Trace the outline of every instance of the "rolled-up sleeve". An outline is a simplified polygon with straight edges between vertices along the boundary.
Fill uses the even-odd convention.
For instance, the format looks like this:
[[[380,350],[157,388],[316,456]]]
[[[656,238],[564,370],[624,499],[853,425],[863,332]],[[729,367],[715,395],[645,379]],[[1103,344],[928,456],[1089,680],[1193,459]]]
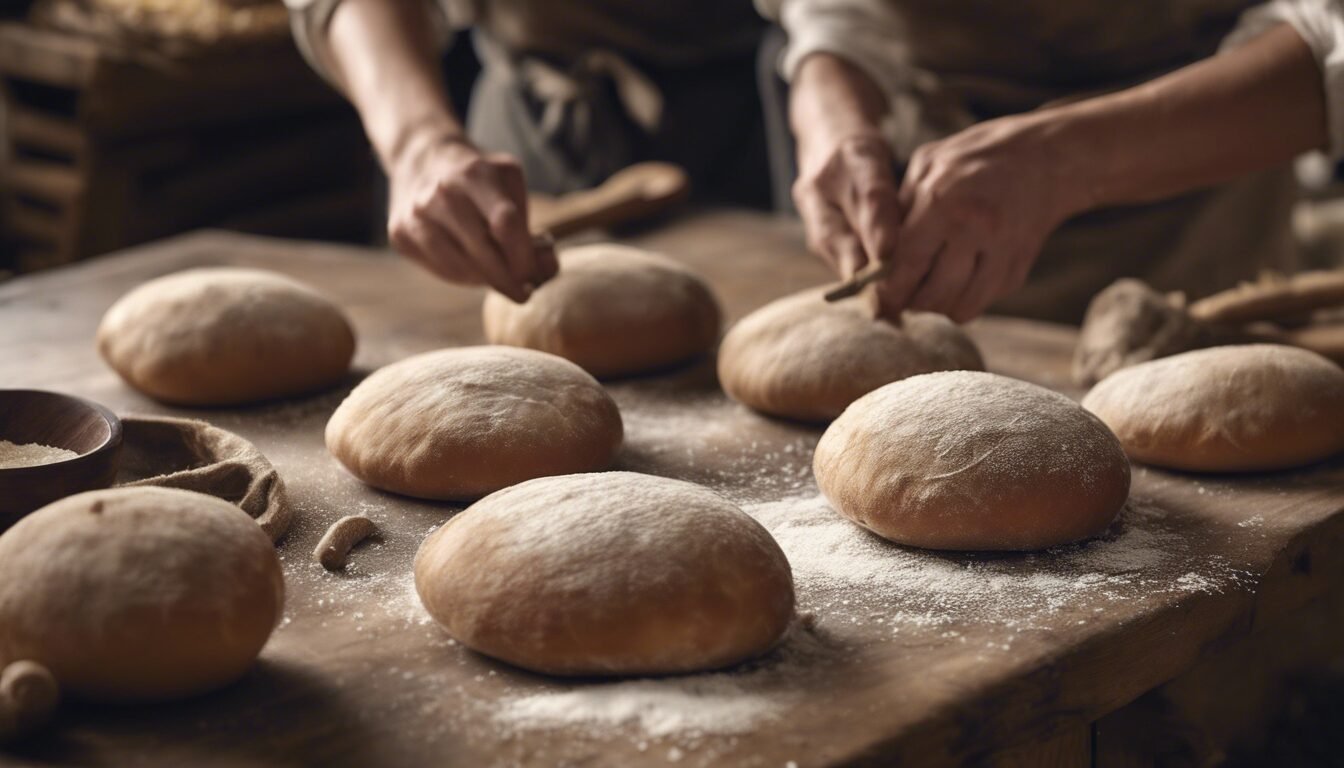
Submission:
[[[1290,24],[1311,50],[1322,72],[1326,102],[1329,142],[1328,152],[1333,159],[1344,158],[1344,3],[1337,0],[1276,0],[1245,11],[1238,25],[1222,44],[1224,50],[1236,47],[1258,36],[1272,27],[1282,23]]]
[[[328,40],[327,30],[333,15],[342,0],[284,0],[290,14],[292,34],[299,50],[315,71],[335,87],[340,88],[339,80],[334,75],[335,69]],[[435,17],[435,33],[441,45],[446,47],[451,40],[454,30],[469,27],[475,20],[475,7],[471,0],[422,0],[434,6],[439,12]],[[399,3],[406,0],[392,0]]]
[[[756,0],[757,9],[765,16],[779,23],[788,35],[788,43],[779,61],[779,71],[786,80],[791,80],[806,57],[815,53],[828,53],[844,59],[863,71],[885,94],[895,93],[907,84],[909,71],[907,54],[903,45],[899,18],[879,0]]]

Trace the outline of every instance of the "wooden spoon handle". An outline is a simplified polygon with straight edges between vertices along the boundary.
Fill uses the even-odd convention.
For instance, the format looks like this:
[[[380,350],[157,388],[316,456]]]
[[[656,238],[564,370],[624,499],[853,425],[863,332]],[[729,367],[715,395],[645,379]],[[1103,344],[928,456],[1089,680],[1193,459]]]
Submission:
[[[619,171],[595,188],[571,193],[558,197],[532,195],[529,200],[531,232],[546,233],[560,237],[590,228],[605,228],[646,217],[665,210],[684,198],[689,189],[689,178],[680,167],[668,163],[646,162],[633,165]]]
[[[1344,305],[1344,270],[1306,272],[1287,277],[1270,273],[1253,282],[1249,282],[1192,303],[1187,309],[1192,317],[1203,322],[1227,325],[1264,321],[1290,320],[1323,308]]]

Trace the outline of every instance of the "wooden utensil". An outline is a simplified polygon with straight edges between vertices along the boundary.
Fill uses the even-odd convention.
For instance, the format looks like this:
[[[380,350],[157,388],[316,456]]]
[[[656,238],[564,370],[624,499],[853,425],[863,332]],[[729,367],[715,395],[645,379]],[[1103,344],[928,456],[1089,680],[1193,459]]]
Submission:
[[[34,466],[0,469],[0,530],[7,528],[23,516],[57,499],[80,492],[110,486],[116,474],[122,439],[122,425],[117,416],[99,404],[72,396],[40,390],[10,389],[0,391],[0,439],[19,444],[35,443],[74,451],[79,456],[64,461]]]
[[[825,302],[836,302],[859,294],[869,285],[886,277],[894,270],[895,261],[875,261],[868,264],[857,272],[850,278],[824,294]]]
[[[597,187],[556,197],[534,194],[529,197],[530,229],[535,234],[548,233],[555,237],[563,237],[589,228],[605,228],[648,217],[666,210],[684,199],[689,190],[689,180],[684,170],[673,164],[657,162],[645,162],[632,165],[614,174]]]
[[[1186,351],[1224,344],[1261,343],[1288,344],[1308,349],[1344,363],[1344,322],[1312,322],[1312,314],[1319,310],[1344,305],[1344,271],[1318,271],[1289,276],[1270,274],[1187,305],[1182,294],[1161,294],[1138,279],[1121,279],[1098,294],[1089,305],[1074,354],[1073,377],[1078,384],[1088,386],[1121,368]]]

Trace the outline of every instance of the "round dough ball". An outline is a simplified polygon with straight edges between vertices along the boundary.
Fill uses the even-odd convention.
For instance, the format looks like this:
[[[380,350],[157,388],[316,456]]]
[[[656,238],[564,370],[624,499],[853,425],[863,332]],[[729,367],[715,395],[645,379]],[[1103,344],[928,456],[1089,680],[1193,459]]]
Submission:
[[[486,338],[492,343],[536,349],[566,358],[600,379],[660,370],[690,360],[712,349],[720,329],[720,307],[707,284],[682,264],[659,254],[619,245],[597,244],[566,249],[559,256],[561,270],[555,278],[538,288],[528,301],[521,305],[494,291],[487,295],[482,309]]]
[[[1114,519],[1128,496],[1131,468],[1118,440],[1100,420],[1063,395],[1026,382],[983,372],[943,372],[922,375],[884,386],[858,400],[827,428],[815,451],[814,470],[818,484],[833,506],[844,516],[894,542],[925,548],[959,550],[1039,550],[1100,534]]]
[[[792,618],[794,599],[790,567],[781,549],[762,526],[713,491],[687,482],[627,472],[541,478],[497,492],[471,506],[423,541],[414,565],[416,588],[427,611],[465,646],[529,670],[558,675],[647,675],[698,671],[726,666],[765,653],[778,641]]]
[[[958,369],[983,370],[983,362],[976,346],[955,323],[936,313],[904,312],[901,327],[871,317],[860,297],[827,304],[820,290],[813,289],[774,301],[740,320],[725,336],[719,350],[718,369],[721,385],[732,398],[758,411],[802,421],[826,421],[836,418],[852,401],[885,384],[927,372]]]
[[[1310,463],[1344,450],[1344,370],[1319,354],[1294,347],[1271,345],[1221,346],[1185,353],[1125,368],[1100,381],[1083,400],[1083,405],[1101,418],[1116,433],[1128,454],[1137,461],[1171,468],[1196,471],[1250,471],[1278,469]]]
[[[414,497],[444,500],[468,500],[535,477],[601,470],[608,466],[622,441],[623,425],[616,404],[594,378],[567,360],[541,352],[504,346],[480,346],[433,351],[405,359],[376,371],[357,386],[332,415],[325,432],[327,448],[355,476],[374,487]]]
[[[171,404],[215,406],[243,404],[308,393],[335,384],[347,373],[356,343],[350,324],[337,306],[311,288],[285,276],[261,270],[236,268],[204,268],[179,272],[144,283],[121,298],[106,313],[97,332],[97,346],[104,359],[129,385],[154,398]]]
[[[239,678],[251,666],[282,615],[284,584],[280,563],[270,540],[247,514],[222,499],[184,490],[148,487],[90,491],[59,500],[27,516],[0,537],[0,665],[27,658],[48,667],[64,690],[78,697],[105,700],[157,700],[184,697],[215,689]]]

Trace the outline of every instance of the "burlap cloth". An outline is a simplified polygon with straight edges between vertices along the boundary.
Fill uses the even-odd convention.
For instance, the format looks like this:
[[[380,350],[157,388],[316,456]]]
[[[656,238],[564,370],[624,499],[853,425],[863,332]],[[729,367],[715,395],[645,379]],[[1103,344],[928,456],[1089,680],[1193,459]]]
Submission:
[[[190,490],[218,497],[237,505],[255,519],[273,542],[282,538],[290,526],[293,516],[282,478],[262,453],[248,441],[233,433],[199,420],[158,416],[127,416],[122,419],[124,434],[120,467],[115,486],[157,486]]]

